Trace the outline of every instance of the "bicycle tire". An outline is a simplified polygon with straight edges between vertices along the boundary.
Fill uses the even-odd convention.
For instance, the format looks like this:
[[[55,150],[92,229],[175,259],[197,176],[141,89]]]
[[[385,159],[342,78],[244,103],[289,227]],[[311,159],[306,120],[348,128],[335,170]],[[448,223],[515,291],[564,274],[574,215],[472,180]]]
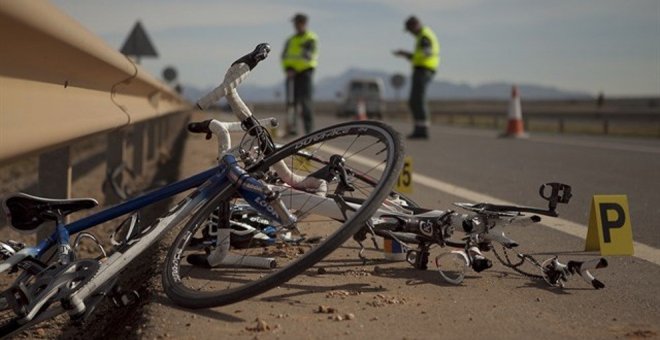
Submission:
[[[220,291],[203,292],[184,286],[181,271],[182,254],[186,249],[187,243],[205,220],[221,202],[231,199],[233,192],[227,189],[210,200],[194,214],[176,238],[166,258],[162,279],[164,289],[168,297],[178,305],[188,308],[207,308],[231,304],[260,294],[285,282],[311,267],[339,247],[363,226],[389,194],[403,166],[403,148],[399,134],[386,124],[373,121],[343,123],[325,128],[297,139],[277,149],[273,154],[266,156],[259,166],[250,170],[254,172],[267,171],[270,166],[281,160],[285,159],[311,144],[315,145],[321,143],[319,149],[326,143],[336,138],[350,136],[371,136],[386,144],[386,148],[385,161],[380,180],[366,200],[367,204],[362,204],[338,229],[308,252],[282,267],[269,274],[235,287],[229,287]],[[346,149],[345,155],[353,144]],[[345,134],[338,134],[341,130]]]
[[[0,322],[0,338],[3,338],[12,334],[19,330],[19,329],[23,327],[24,326],[18,323],[19,318],[17,317],[13,317],[13,318]]]

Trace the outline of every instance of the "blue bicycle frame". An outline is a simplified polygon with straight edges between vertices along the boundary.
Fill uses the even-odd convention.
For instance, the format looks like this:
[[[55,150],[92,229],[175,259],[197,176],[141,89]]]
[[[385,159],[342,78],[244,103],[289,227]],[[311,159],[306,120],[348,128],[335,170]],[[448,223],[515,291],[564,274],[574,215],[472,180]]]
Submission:
[[[280,221],[279,217],[257,202],[267,199],[263,190],[263,184],[251,177],[238,164],[233,155],[225,155],[218,166],[183,180],[173,183],[151,192],[142,195],[66,225],[58,225],[56,231],[47,238],[43,240],[33,249],[39,258],[55,244],[65,246],[69,244],[69,236],[138,210],[162,200],[194,188],[198,188],[191,196],[195,197],[199,195],[206,201],[216,196],[230,185],[234,184],[239,194],[251,205],[262,213]]]

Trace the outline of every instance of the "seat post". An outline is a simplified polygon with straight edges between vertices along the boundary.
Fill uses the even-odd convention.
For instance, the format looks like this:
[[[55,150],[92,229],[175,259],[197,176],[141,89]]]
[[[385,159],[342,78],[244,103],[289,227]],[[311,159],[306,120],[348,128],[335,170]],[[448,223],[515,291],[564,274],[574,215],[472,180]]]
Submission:
[[[45,197],[53,197],[67,199],[71,197],[72,191],[71,187],[72,183],[72,166],[71,162],[72,158],[71,151],[71,147],[67,145],[58,149],[41,153],[39,157],[38,168],[39,194]],[[42,227],[37,234],[38,239],[42,239],[49,236],[55,229]]]
[[[66,224],[66,219],[63,213],[60,209],[47,210],[49,211],[44,212],[44,216],[48,217],[50,219],[55,221],[56,225],[55,234],[56,232],[57,251],[57,255],[61,264],[65,265],[71,262],[74,258],[73,254],[72,249],[69,243],[70,237],[68,230],[65,228]]]

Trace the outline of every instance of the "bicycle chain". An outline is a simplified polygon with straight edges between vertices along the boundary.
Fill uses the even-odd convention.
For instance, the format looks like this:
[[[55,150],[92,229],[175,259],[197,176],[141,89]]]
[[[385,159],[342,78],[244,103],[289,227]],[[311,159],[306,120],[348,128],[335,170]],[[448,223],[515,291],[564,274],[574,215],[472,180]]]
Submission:
[[[505,263],[498,253],[495,249],[495,247],[492,248],[493,252],[495,256],[500,262],[503,265],[526,277],[531,279],[544,280],[544,277],[541,275],[529,273],[522,270],[518,268],[525,263],[525,257],[523,257],[519,263],[515,264],[512,263],[508,255],[507,249],[503,246],[502,249],[507,262]],[[540,266],[537,261],[530,256],[528,256],[530,260],[535,262],[534,265]]]

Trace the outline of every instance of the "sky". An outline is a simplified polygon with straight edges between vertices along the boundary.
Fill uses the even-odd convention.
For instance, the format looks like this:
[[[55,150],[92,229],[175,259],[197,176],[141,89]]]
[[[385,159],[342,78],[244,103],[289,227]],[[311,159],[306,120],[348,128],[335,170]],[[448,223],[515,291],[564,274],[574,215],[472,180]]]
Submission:
[[[310,16],[310,29],[318,34],[320,57],[315,79],[340,73],[352,67],[396,73],[410,73],[410,66],[405,60],[393,57],[391,51],[399,48],[412,49],[414,38],[403,31],[403,21],[413,13],[436,32],[441,45],[441,64],[435,79],[475,85],[496,81],[537,84],[616,96],[660,95],[660,0],[326,0],[304,1],[274,0],[178,0],[51,0],[54,4],[118,50],[137,20],[141,21],[159,54],[159,59],[142,59],[142,65],[154,75],[160,76],[164,67],[172,65],[177,69],[180,82],[203,88],[218,84],[229,64],[261,42],[270,42],[273,48],[272,57],[258,66],[248,80],[255,84],[268,85],[283,81],[279,58],[285,40],[292,32],[291,17],[299,11]]]

